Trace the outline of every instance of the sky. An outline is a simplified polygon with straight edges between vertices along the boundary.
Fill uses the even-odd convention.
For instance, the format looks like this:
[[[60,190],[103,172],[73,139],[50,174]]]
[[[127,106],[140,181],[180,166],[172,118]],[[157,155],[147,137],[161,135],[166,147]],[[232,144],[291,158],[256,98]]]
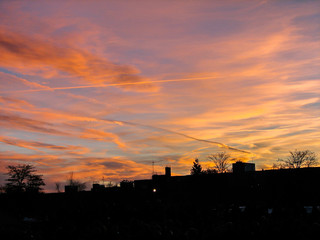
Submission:
[[[173,175],[189,175],[193,160],[197,157],[204,168],[213,167],[207,156],[217,152],[229,153],[233,162],[238,160],[255,163],[258,170],[271,168],[278,158],[284,158],[293,150],[310,150],[320,154],[320,1],[277,0],[175,1],[111,1],[83,1],[17,1],[2,0],[0,6],[0,182],[4,184],[8,165],[32,164],[44,178],[46,192],[54,191],[55,182],[64,184],[72,172],[75,179],[86,182],[89,189],[94,181],[103,181],[117,183],[123,180],[150,179],[153,171],[163,175],[165,166],[171,166]]]

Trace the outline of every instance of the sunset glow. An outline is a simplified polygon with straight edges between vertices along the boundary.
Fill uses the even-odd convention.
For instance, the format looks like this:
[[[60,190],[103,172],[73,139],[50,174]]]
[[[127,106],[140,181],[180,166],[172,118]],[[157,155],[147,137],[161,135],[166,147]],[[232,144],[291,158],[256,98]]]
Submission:
[[[271,168],[278,158],[287,156],[289,151],[297,149],[308,149],[320,155],[320,1],[235,1],[95,1],[0,1],[0,184],[4,184],[6,165],[24,163],[33,164],[44,177],[47,192],[54,191],[54,182],[65,183],[70,173],[74,172],[74,177],[90,184],[103,178],[116,183],[126,179],[130,180],[150,178],[153,170],[152,161],[156,172],[164,173],[164,166],[171,166],[173,175],[188,175],[195,157],[199,159],[204,168],[211,166],[206,156],[219,151],[226,151],[235,159],[254,162],[258,170]]]

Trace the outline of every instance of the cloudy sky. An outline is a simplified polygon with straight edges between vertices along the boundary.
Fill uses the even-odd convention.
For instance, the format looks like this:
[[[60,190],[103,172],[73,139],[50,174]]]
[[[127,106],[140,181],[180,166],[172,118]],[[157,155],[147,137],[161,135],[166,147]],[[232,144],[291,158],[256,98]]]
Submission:
[[[6,165],[27,163],[33,164],[45,178],[47,191],[53,191],[55,182],[64,183],[72,171],[76,179],[90,183],[103,179],[115,182],[151,177],[153,160],[156,172],[163,173],[164,166],[171,166],[174,175],[188,175],[194,158],[199,158],[204,168],[210,167],[207,155],[217,152],[226,151],[235,159],[254,162],[258,170],[272,166],[278,158],[287,156],[289,151],[308,149],[320,154],[320,1],[269,0],[231,1],[67,1],[4,1],[0,2],[0,164],[1,183],[5,179]]]

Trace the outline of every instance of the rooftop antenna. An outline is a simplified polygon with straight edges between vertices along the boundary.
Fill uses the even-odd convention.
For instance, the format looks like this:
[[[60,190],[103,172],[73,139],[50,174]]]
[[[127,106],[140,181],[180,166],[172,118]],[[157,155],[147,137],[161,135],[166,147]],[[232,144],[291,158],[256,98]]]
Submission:
[[[155,165],[154,167],[155,163],[158,163],[163,161],[165,160],[159,160],[157,161],[152,161],[152,175],[158,174],[159,173],[155,172]]]
[[[152,161],[152,175],[154,175],[154,161]]]

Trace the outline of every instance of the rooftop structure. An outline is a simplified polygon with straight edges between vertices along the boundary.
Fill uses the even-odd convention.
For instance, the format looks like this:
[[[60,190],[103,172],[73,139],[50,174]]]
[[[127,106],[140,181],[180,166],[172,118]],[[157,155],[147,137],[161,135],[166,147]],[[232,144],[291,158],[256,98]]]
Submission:
[[[244,173],[247,172],[254,172],[255,170],[255,164],[253,163],[247,163],[239,161],[237,162],[232,164],[232,169],[233,173],[238,174]]]

